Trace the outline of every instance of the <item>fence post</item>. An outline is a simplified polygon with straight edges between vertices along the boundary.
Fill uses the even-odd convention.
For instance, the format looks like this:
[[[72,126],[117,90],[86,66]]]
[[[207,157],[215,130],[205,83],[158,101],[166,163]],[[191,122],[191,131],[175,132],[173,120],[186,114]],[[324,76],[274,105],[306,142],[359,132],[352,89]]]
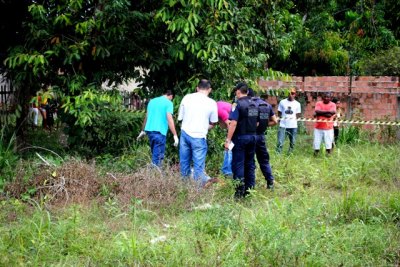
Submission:
[[[346,119],[351,119],[352,117],[352,81],[353,75],[352,77],[352,73],[350,70],[349,77],[349,83],[347,99],[347,106]]]

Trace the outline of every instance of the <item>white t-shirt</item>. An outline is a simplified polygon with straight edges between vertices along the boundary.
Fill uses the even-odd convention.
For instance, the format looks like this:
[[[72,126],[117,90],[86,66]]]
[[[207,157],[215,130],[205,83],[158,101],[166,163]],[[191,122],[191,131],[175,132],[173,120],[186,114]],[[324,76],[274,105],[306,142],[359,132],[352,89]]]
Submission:
[[[218,122],[218,114],[216,101],[201,93],[193,93],[185,96],[182,100],[179,109],[178,121],[182,120],[182,124],[181,129],[185,131],[188,135],[194,138],[205,138],[208,132],[209,124]]]
[[[301,106],[299,102],[295,100],[291,101],[290,102],[287,98],[280,101],[278,106],[278,110],[281,114],[282,119],[280,121],[280,127],[287,128],[296,128],[298,127],[297,123],[296,114],[297,114],[301,113]]]

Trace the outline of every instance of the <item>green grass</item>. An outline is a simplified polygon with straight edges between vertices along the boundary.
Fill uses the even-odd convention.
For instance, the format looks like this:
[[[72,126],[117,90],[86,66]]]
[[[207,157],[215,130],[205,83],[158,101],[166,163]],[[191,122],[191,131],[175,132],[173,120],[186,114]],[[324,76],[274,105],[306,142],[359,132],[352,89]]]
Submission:
[[[233,199],[233,187],[228,179],[224,185],[217,185],[213,189],[202,192],[202,196],[193,203],[185,203],[185,194],[175,206],[154,208],[151,204],[137,200],[133,201],[128,209],[124,209],[115,199],[109,198],[106,202],[87,205],[72,205],[48,211],[43,204],[12,199],[3,200],[0,205],[0,266],[258,266],[397,266],[400,262],[400,144],[385,145],[367,142],[340,145],[329,158],[322,153],[317,158],[313,157],[310,136],[300,135],[294,152],[291,156],[275,154],[276,132],[272,131],[268,136],[273,172],[277,181],[275,191],[271,192],[264,189],[265,181],[257,168],[257,185],[250,198],[239,201]],[[211,173],[216,173],[222,160],[222,155],[211,155],[207,163]],[[111,160],[106,162],[109,172],[112,167]],[[205,204],[211,204],[205,209],[198,208]],[[117,169],[122,168],[116,161]]]

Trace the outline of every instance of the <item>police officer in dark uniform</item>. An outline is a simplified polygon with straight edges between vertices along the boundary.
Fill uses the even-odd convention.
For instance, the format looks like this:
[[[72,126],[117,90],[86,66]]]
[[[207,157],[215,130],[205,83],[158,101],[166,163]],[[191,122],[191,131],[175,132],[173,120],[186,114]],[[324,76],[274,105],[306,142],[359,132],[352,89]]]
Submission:
[[[248,194],[248,190],[254,188],[255,184],[255,163],[254,158],[256,146],[256,135],[257,125],[259,121],[259,110],[256,102],[247,95],[248,91],[248,87],[246,83],[238,83],[234,89],[237,100],[237,106],[233,105],[232,111],[229,116],[230,122],[228,130],[227,138],[225,142],[225,149],[229,149],[232,141],[234,145],[232,149],[232,166],[233,178],[239,182],[236,188],[235,197],[240,198],[245,196]]]
[[[269,161],[270,157],[267,148],[265,139],[265,135],[267,127],[276,125],[278,122],[277,118],[274,113],[271,105],[265,101],[255,95],[253,90],[250,87],[248,91],[248,96],[252,97],[252,100],[256,102],[258,106],[260,119],[256,132],[257,133],[255,153],[262,172],[266,180],[267,184],[267,189],[273,189],[274,185],[274,179]]]

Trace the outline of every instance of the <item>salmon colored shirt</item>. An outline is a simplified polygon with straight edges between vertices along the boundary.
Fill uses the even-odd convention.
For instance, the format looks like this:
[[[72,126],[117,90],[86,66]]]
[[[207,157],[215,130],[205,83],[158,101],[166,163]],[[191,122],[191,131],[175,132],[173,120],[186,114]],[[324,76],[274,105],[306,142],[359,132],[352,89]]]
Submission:
[[[335,111],[336,113],[336,104],[332,102],[327,103],[329,104],[324,104],[323,101],[319,101],[316,103],[315,110],[326,111]],[[326,130],[334,129],[333,128],[333,121],[331,122],[316,122],[314,127],[317,129]],[[323,116],[317,116],[316,119],[319,120],[333,120],[334,117],[332,115],[330,118]]]

